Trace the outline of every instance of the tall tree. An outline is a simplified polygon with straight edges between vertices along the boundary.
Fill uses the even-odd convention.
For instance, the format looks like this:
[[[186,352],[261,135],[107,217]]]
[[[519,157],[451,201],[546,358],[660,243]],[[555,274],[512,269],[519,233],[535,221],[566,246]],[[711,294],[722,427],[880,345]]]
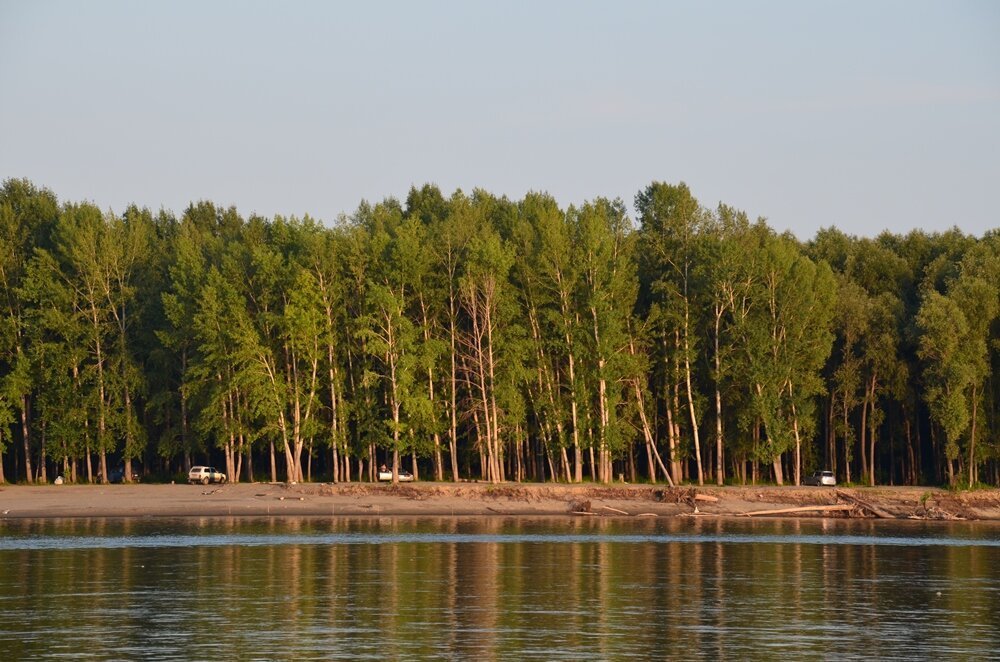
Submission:
[[[637,294],[637,283],[632,252],[635,244],[623,202],[598,199],[568,212],[574,227],[573,244],[581,275],[580,306],[584,313],[581,317],[589,320],[590,333],[584,336],[590,380],[596,383],[597,436],[598,464],[597,479],[606,483],[612,480],[612,457],[625,451],[627,438],[623,422],[619,420],[618,409],[624,398],[623,390],[629,370],[628,349],[628,325]]]
[[[693,331],[698,321],[691,318],[697,314],[694,284],[694,270],[700,248],[700,234],[709,217],[685,184],[671,185],[655,181],[636,196],[635,203],[641,226],[642,247],[641,254],[649,263],[647,269],[651,279],[650,288],[655,302],[659,304],[667,319],[673,319],[679,339],[679,360],[683,367],[683,377],[690,432],[693,441],[698,485],[704,484],[699,426],[692,366],[697,346]]]
[[[466,361],[471,403],[474,415],[479,416],[483,433],[479,439],[485,453],[486,463],[485,479],[495,483],[503,480],[502,436],[498,392],[501,377],[504,337],[510,330],[506,325],[511,321],[512,311],[508,290],[508,277],[514,256],[495,231],[487,226],[470,242],[467,268],[460,284],[460,295],[463,307],[468,319],[468,325],[460,341]]]
[[[8,179],[0,188],[0,298],[4,318],[0,325],[0,389],[0,418],[7,421],[14,409],[18,412],[24,455],[25,478],[29,483],[35,480],[32,461],[31,427],[32,391],[32,368],[28,354],[25,301],[20,293],[35,248],[46,248],[49,244],[49,237],[58,216],[57,200],[50,191],[38,188],[26,179]],[[0,439],[0,453],[6,443]]]

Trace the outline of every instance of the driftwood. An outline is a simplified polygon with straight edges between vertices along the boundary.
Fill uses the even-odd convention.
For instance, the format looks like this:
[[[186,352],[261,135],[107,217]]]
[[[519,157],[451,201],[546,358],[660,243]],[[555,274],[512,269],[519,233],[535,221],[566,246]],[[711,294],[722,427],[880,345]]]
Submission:
[[[922,513],[914,513],[908,516],[907,519],[926,520],[940,520],[963,521],[967,518],[954,514],[937,507],[932,506],[924,508]]]
[[[602,505],[601,508],[626,516],[631,515],[628,512],[611,507],[610,506]]]
[[[571,514],[577,515],[590,516],[594,516],[597,514],[592,512],[586,511],[571,511]]]
[[[891,519],[896,519],[893,515],[854,495],[840,490],[836,490],[837,496],[872,513],[876,518]]]
[[[827,512],[850,511],[854,509],[855,505],[845,504],[836,504],[832,505],[823,505],[807,506],[777,509],[758,511],[742,513],[746,516],[772,515],[783,514],[813,512]]]
[[[710,495],[697,493],[694,496],[694,500],[697,501],[709,502],[714,503],[719,501],[718,497]]]

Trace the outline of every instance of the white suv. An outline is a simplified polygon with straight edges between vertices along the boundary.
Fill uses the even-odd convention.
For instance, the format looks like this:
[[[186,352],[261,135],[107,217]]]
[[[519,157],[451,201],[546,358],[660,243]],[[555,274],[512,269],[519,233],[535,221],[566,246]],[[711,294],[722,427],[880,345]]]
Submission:
[[[188,482],[192,484],[200,482],[205,486],[211,482],[225,483],[227,479],[225,474],[216,470],[214,467],[200,466],[194,466],[190,471],[188,477]]]

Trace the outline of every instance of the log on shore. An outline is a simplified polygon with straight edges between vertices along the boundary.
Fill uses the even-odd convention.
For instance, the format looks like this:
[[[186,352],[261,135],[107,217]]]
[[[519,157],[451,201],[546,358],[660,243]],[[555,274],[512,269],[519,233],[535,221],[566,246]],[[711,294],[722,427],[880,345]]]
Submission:
[[[847,512],[855,509],[855,506],[850,504],[836,504],[832,505],[818,505],[766,510],[760,511],[754,511],[743,513],[747,517],[753,516],[787,514],[813,512]]]
[[[626,511],[611,507],[610,506],[602,505],[601,508],[614,512],[621,515],[630,516],[630,513],[626,512]]]
[[[877,518],[890,519],[895,519],[895,516],[852,494],[840,490],[836,490],[836,495],[842,499],[850,502],[854,505],[862,508],[870,512]]]

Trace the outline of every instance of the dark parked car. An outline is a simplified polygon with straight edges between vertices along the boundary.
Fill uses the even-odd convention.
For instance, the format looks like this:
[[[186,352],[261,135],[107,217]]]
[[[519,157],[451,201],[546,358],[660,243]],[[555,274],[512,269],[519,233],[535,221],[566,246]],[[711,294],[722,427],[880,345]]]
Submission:
[[[110,470],[109,471],[106,481],[102,476],[98,475],[98,482],[117,483],[124,483],[126,480],[126,472],[124,464]],[[133,473],[131,476],[131,480],[138,483],[139,476]]]

